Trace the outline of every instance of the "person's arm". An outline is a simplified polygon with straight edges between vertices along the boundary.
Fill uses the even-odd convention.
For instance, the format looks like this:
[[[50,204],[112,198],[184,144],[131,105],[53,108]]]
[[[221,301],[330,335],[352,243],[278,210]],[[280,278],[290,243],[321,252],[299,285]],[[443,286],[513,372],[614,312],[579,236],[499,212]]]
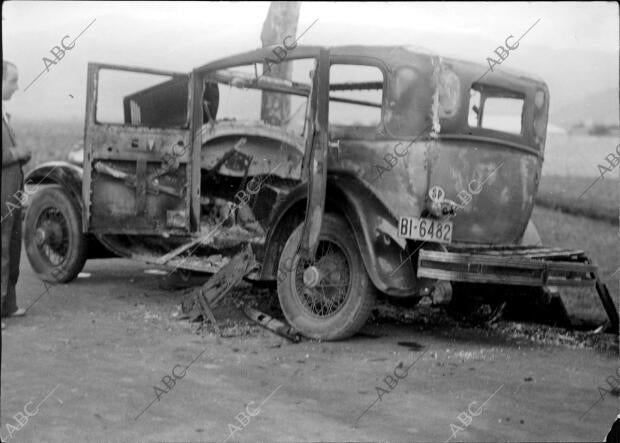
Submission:
[[[22,147],[13,147],[2,148],[2,166],[5,167],[13,164],[18,162],[27,163],[31,157],[31,153],[26,149]]]
[[[23,147],[17,146],[13,146],[13,142],[7,123],[3,117],[2,122],[2,168],[18,162],[26,163],[31,159],[31,154],[29,150]]]
[[[19,161],[15,154],[13,152],[11,148],[3,146],[2,151],[2,166],[5,167],[15,163]]]
[[[13,154],[18,160],[19,161],[25,164],[29,162],[32,156],[31,151],[23,147],[15,146],[11,148],[10,148]]]

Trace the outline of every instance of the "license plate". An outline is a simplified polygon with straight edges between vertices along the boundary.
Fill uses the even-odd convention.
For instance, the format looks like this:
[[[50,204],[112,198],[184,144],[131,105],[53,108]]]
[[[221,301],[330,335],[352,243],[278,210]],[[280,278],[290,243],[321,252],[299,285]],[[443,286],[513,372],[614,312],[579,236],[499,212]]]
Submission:
[[[445,243],[450,243],[452,239],[453,223],[449,221],[442,221],[430,218],[410,217],[400,217],[399,223],[398,236],[404,238],[427,241]]]

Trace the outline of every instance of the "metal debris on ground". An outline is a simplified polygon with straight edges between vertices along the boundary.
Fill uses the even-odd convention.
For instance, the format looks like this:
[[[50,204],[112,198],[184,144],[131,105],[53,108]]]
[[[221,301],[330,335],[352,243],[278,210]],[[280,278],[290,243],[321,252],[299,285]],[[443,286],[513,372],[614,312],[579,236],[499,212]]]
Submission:
[[[215,274],[201,287],[191,293],[182,305],[183,310],[188,316],[190,321],[194,321],[202,316],[203,320],[209,319],[214,325],[219,335],[219,330],[212,311],[225,296],[230,293],[232,289],[240,283],[244,277],[254,269],[256,265],[255,257],[250,245],[248,243],[243,250],[235,256]]]
[[[262,312],[248,306],[242,306],[241,307],[245,315],[251,320],[268,330],[293,342],[297,343],[301,341],[301,335],[295,329],[280,321]]]

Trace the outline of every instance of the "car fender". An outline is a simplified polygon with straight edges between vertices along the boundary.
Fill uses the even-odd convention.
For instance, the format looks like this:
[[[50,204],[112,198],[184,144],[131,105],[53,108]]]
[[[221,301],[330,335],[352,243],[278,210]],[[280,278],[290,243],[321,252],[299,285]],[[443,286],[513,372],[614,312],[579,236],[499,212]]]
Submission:
[[[58,184],[68,191],[82,214],[83,209],[82,190],[83,168],[64,161],[45,162],[27,173],[24,180],[25,184],[33,186],[34,185]]]
[[[326,200],[326,211],[340,213],[344,215],[352,230],[369,277],[378,290],[392,296],[408,296],[415,295],[420,283],[410,262],[400,266],[407,257],[405,240],[397,237],[397,219],[372,191],[355,177],[343,174],[328,177]],[[289,231],[282,228],[291,217],[304,219],[307,184],[303,183],[292,190],[276,211],[277,215],[270,225],[272,227],[268,233],[262,270],[262,279],[275,279],[275,271],[283,243],[289,236],[282,233]]]
[[[34,186],[55,184],[59,185],[68,192],[79,210],[80,214],[83,214],[82,184],[83,176],[83,170],[80,166],[64,161],[54,161],[41,164],[26,174],[24,181],[26,185]],[[88,244],[88,258],[105,258],[116,257],[117,255],[104,246],[96,237],[90,234],[86,233]]]

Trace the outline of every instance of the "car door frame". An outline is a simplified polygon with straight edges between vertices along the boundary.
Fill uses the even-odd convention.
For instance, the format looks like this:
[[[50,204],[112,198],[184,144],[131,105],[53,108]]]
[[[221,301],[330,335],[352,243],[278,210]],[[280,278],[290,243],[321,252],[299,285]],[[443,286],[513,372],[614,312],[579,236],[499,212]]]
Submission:
[[[192,231],[191,215],[191,189],[195,186],[194,171],[196,166],[192,160],[194,152],[193,146],[189,141],[192,133],[193,85],[191,73],[186,73],[102,63],[88,63],[87,88],[84,139],[84,155],[82,195],[84,203],[82,215],[83,231],[101,234],[112,234],[116,233],[152,235],[171,234],[182,235]],[[135,131],[139,145],[147,135],[153,136],[149,140],[147,150],[136,148],[135,152],[124,152],[108,160],[129,161],[136,161],[136,193],[140,192],[146,194],[148,185],[144,176],[149,163],[163,163],[162,157],[169,151],[174,151],[174,146],[170,146],[161,140],[166,139],[183,140],[185,148],[189,146],[189,151],[177,157],[177,161],[185,165],[186,172],[183,183],[176,188],[185,190],[177,197],[183,201],[181,214],[176,211],[172,215],[177,218],[171,222],[169,211],[152,218],[146,223],[140,223],[141,215],[148,217],[136,198],[136,210],[135,223],[124,224],[120,221],[107,226],[92,222],[92,200],[91,195],[93,183],[93,166],[96,161],[112,156],[103,156],[99,153],[95,154],[95,135],[121,133],[125,136]],[[99,91],[99,71],[106,70],[159,75],[187,79],[187,110],[185,124],[181,127],[161,128],[121,123],[98,122],[96,114]],[[156,138],[162,146],[155,146]],[[113,152],[113,147],[108,147],[109,152]],[[132,144],[136,138],[132,137]]]
[[[330,53],[329,49],[321,48],[318,55],[316,71],[313,80],[313,85],[311,99],[311,110],[310,114],[311,124],[308,128],[304,161],[304,169],[301,173],[306,175],[307,180],[306,211],[298,252],[301,257],[308,260],[313,260],[315,255],[324,214],[327,182],[328,123],[329,97],[329,83]]]

